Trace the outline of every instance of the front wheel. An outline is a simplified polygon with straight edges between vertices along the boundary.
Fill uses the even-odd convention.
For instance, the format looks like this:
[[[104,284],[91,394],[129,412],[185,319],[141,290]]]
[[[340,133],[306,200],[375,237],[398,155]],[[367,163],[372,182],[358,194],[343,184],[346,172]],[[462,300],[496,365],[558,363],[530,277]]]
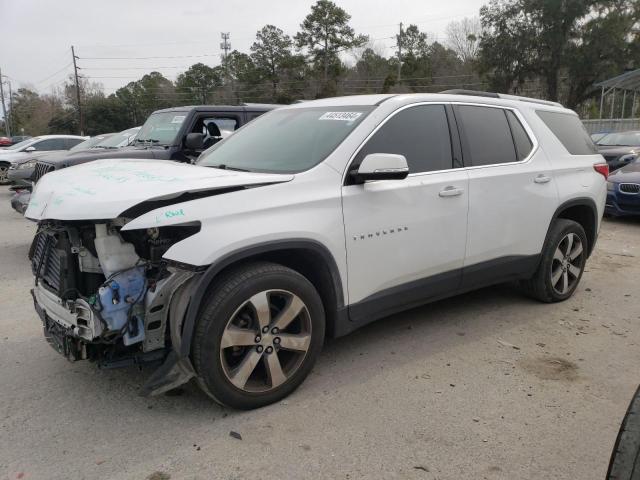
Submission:
[[[208,301],[199,318],[192,349],[193,358],[200,386],[219,403],[238,409],[253,409],[278,401],[293,392],[310,372],[320,352],[324,338],[325,318],[322,302],[315,288],[306,278],[295,271],[280,265],[266,262],[249,264],[233,270],[222,276],[212,288]]]
[[[6,185],[10,183],[8,176],[9,166],[9,165],[4,163],[0,163],[0,185]]]
[[[638,480],[640,477],[640,387],[632,399],[622,423],[613,449],[606,478],[608,480]]]
[[[544,246],[540,263],[536,272],[532,278],[521,282],[524,291],[531,296],[541,301],[550,303],[566,300],[575,292],[585,268],[588,248],[588,243],[586,235],[582,226],[574,221],[566,219],[558,219],[552,224]]]

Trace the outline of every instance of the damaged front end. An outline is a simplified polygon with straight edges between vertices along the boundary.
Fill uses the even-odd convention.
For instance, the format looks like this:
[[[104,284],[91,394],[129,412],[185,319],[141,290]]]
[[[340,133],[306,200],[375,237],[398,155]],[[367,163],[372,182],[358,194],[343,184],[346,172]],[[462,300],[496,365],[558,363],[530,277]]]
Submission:
[[[125,218],[111,221],[41,221],[29,253],[35,283],[32,293],[36,310],[42,320],[45,338],[57,351],[72,361],[87,359],[106,368],[165,361],[143,389],[145,394],[158,394],[187,381],[195,374],[188,359],[178,359],[171,349],[179,351],[182,325],[193,287],[200,276],[197,271],[170,264],[161,257],[172,245],[198,232],[201,226],[194,223],[141,230],[121,231]]]

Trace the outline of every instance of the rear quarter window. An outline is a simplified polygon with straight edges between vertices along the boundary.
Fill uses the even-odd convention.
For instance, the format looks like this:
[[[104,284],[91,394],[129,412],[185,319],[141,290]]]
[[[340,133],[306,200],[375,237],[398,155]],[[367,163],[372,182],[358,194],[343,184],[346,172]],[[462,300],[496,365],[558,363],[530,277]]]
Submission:
[[[571,155],[589,155],[596,154],[597,150],[592,140],[578,117],[571,114],[556,112],[537,110],[536,112],[539,117],[562,144]]]

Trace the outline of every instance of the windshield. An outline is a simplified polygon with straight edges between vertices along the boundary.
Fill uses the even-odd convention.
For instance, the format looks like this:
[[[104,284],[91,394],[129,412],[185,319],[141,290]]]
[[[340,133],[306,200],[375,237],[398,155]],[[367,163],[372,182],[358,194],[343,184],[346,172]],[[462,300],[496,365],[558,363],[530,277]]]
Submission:
[[[91,148],[98,144],[106,138],[108,138],[104,135],[97,135],[86,140],[76,145],[68,150],[71,152],[78,151]]]
[[[168,112],[164,113],[157,113],[150,115],[147,120],[141,128],[136,139],[136,144],[148,143],[158,145],[171,145],[176,144],[176,137],[186,117],[186,112]]]
[[[30,138],[26,140],[20,142],[8,147],[4,148],[4,150],[16,150],[16,151],[28,146],[40,138],[36,137],[34,138]]]
[[[279,173],[295,173],[307,170],[324,160],[354,129],[374,107],[370,106],[358,106],[354,107],[323,107],[274,110],[258,118],[203,153],[197,165],[252,171]]]
[[[640,132],[624,132],[620,133],[612,133],[605,136],[598,141],[598,145],[607,146],[640,146]]]
[[[129,145],[140,129],[138,128],[132,128],[110,136],[97,144],[95,148],[100,148],[115,149],[123,147]]]

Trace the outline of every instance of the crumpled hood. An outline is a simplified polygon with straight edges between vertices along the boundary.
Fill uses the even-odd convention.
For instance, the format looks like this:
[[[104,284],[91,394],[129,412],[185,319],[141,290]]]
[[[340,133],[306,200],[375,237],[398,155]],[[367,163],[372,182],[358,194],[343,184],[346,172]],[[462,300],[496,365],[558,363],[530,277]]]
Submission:
[[[254,185],[279,183],[292,180],[293,175],[272,174],[241,172],[181,164],[172,161],[129,159],[100,160],[53,172],[43,176],[37,184],[33,193],[25,217],[35,220],[51,219],[62,220],[92,220],[116,218],[131,207],[150,200],[170,199],[188,192],[199,192]]]

